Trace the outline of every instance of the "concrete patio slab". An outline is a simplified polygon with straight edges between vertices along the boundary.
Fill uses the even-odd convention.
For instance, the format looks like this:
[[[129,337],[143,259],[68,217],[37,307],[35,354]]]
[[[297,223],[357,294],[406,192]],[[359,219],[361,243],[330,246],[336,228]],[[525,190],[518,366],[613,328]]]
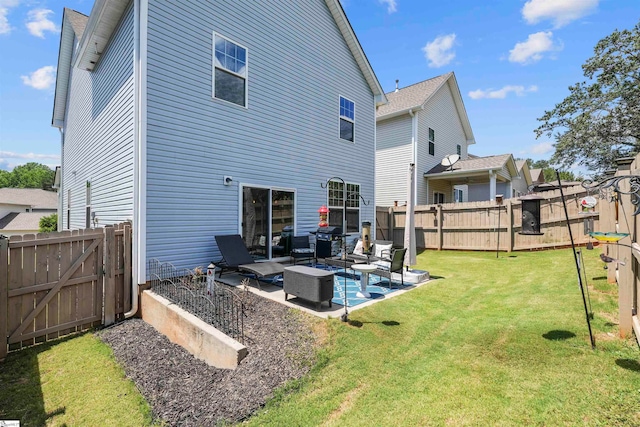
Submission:
[[[339,304],[333,303],[331,308],[325,301],[318,312],[316,309],[316,303],[304,300],[290,295],[286,302],[283,287],[261,282],[261,290],[257,287],[253,278],[251,278],[248,283],[247,289],[251,292],[289,307],[297,309],[321,318],[339,318],[344,312],[344,306]],[[432,279],[420,283],[411,284],[403,289],[399,289],[381,298],[376,298],[353,307],[349,307],[347,311],[352,312],[403,294],[434,280]],[[220,278],[216,277],[216,281],[230,286],[237,287],[242,286],[242,281],[248,277],[235,272],[227,272]]]

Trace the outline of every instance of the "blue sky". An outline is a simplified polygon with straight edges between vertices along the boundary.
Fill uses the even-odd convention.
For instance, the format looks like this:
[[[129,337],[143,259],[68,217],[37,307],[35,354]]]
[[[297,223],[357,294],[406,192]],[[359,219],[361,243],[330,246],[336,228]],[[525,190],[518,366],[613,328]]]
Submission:
[[[342,0],[342,4],[384,90],[393,91],[397,78],[404,87],[450,71],[455,72],[476,140],[470,151],[478,156],[512,153],[517,157],[548,159],[552,153],[552,140],[546,138],[536,139],[533,131],[538,125],[537,118],[568,95],[568,86],[584,79],[581,66],[592,54],[595,43],[616,29],[631,29],[640,19],[640,0],[454,0],[431,2],[420,0]],[[59,164],[59,130],[50,127],[62,12],[64,6],[89,15],[93,2],[89,0],[0,0],[0,168],[8,170],[32,160],[52,166]]]

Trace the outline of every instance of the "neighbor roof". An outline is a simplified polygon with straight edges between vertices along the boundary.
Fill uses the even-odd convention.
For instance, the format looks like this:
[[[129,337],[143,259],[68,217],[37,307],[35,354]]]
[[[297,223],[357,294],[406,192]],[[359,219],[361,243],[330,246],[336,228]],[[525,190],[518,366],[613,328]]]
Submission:
[[[423,175],[428,176],[438,174],[452,174],[459,175],[470,172],[484,171],[500,169],[506,166],[510,169],[510,173],[514,176],[518,175],[515,163],[511,154],[505,154],[501,155],[498,155],[482,157],[477,157],[456,162],[452,167],[445,166],[438,164]]]
[[[42,217],[50,215],[49,213],[34,212],[24,212],[20,213],[11,213],[0,219],[0,230],[15,231],[32,231],[39,230],[39,222]]]
[[[376,114],[376,120],[382,120],[397,116],[421,109],[445,84],[449,85],[462,127],[463,127],[468,144],[474,144],[475,140],[459,89],[454,72],[450,72],[385,94],[389,103],[378,108]]]
[[[36,209],[57,209],[58,201],[56,192],[39,189],[9,188],[0,188],[0,204],[23,205]]]
[[[545,182],[543,170],[544,169],[538,168],[534,169],[530,169],[530,173],[532,178],[532,181],[537,183],[541,183]]]

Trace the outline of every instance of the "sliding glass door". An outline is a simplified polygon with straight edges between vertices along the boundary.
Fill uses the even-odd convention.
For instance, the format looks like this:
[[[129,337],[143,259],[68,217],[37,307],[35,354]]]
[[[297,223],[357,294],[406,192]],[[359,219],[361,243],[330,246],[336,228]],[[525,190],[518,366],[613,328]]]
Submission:
[[[285,256],[289,255],[295,221],[294,212],[295,191],[256,187],[243,187],[242,220],[242,237],[247,247],[255,259],[269,259],[273,257]]]

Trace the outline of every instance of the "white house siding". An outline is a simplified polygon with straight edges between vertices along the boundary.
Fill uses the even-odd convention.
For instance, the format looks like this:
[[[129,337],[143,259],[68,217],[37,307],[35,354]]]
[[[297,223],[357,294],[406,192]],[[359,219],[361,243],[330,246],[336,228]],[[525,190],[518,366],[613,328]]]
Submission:
[[[407,185],[406,178],[409,164],[413,158],[411,141],[412,135],[412,119],[408,114],[377,122],[376,147],[376,202],[378,206],[393,206],[395,200],[402,204],[406,200]]]
[[[72,68],[70,79],[70,89],[64,131],[63,180],[64,184],[62,218],[63,229],[67,228],[68,189],[71,191],[71,229],[85,228],[86,182],[91,181],[91,199],[92,209],[99,221],[98,226],[117,223],[131,219],[133,215],[133,142],[134,138],[133,89],[133,8],[130,6],[94,72]]]
[[[147,180],[147,257],[170,261],[178,267],[204,266],[220,256],[213,237],[219,234],[238,233],[240,229],[240,183],[294,189],[296,193],[296,234],[304,234],[317,228],[319,207],[327,201],[326,190],[320,186],[334,175],[361,185],[361,193],[370,204],[361,208],[361,221],[374,219],[374,135],[375,117],[373,95],[323,0],[265,2],[242,0],[231,2],[191,2],[179,5],[166,1],[150,2],[148,19]],[[212,31],[248,48],[248,109],[212,98]],[[355,143],[339,140],[339,95],[355,102]],[[233,176],[232,186],[223,186],[223,176]]]
[[[418,112],[418,142],[416,167],[420,176],[441,162],[446,155],[457,153],[457,144],[461,145],[461,158],[467,158],[467,144],[465,134],[454,101],[448,82],[440,88],[426,104],[424,109]],[[429,188],[427,193],[427,179],[417,179],[417,204],[425,204],[432,199],[434,189]],[[428,153],[428,128],[435,130],[435,150],[433,156]],[[452,188],[446,193],[448,198],[452,196]]]

